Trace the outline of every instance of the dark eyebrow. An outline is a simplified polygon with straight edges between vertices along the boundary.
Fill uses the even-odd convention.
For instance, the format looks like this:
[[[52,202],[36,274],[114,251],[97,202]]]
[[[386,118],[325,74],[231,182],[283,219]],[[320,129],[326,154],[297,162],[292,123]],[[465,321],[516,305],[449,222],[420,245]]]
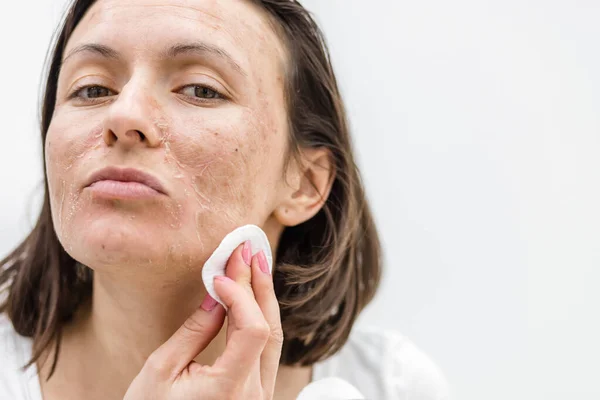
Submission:
[[[68,59],[76,54],[80,53],[87,52],[93,53],[104,57],[113,59],[117,60],[120,59],[120,54],[115,50],[107,46],[99,44],[89,43],[91,44],[84,44],[76,47],[69,52],[67,56],[62,60],[63,65]]]
[[[195,53],[200,55],[211,54],[224,59],[229,65],[243,76],[248,76],[245,72],[229,53],[219,47],[206,43],[199,42],[195,43],[182,43],[171,46],[162,54],[162,59],[171,59],[183,54]],[[122,58],[119,52],[107,46],[93,43],[79,45],[69,52],[62,62],[63,65],[68,59],[76,54],[84,52],[89,52],[107,58],[118,60]]]
[[[171,46],[162,56],[167,59],[174,58],[180,55],[192,53],[195,53],[200,55],[211,54],[223,59],[234,69],[243,76],[247,76],[245,72],[229,53],[219,47],[203,42],[196,42],[192,43],[182,43]]]

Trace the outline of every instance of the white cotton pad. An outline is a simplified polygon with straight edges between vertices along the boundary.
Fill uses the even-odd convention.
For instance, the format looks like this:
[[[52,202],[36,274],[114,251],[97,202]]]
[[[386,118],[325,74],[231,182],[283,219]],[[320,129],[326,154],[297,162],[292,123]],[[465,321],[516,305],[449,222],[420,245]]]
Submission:
[[[365,398],[355,387],[343,379],[335,377],[328,377],[312,382],[302,390],[296,400],[364,400]]]
[[[202,272],[202,278],[208,293],[221,304],[225,306],[221,299],[216,293],[214,289],[214,278],[217,276],[224,276],[227,263],[231,255],[238,246],[248,240],[251,242],[252,252],[252,256],[263,250],[267,260],[270,273],[272,269],[273,262],[271,248],[267,237],[263,230],[257,226],[253,225],[246,225],[236,229],[227,235],[226,235],[217,248],[204,264]]]

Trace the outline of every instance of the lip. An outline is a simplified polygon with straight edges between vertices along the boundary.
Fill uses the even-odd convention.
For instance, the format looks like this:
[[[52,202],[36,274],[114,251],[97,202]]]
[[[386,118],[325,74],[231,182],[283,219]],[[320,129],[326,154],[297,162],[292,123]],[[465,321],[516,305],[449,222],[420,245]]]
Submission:
[[[97,171],[92,174],[86,183],[85,188],[92,190],[101,197],[111,198],[134,199],[153,197],[159,195],[167,195],[166,191],[161,183],[159,179],[143,171],[132,168],[126,168],[108,167]]]

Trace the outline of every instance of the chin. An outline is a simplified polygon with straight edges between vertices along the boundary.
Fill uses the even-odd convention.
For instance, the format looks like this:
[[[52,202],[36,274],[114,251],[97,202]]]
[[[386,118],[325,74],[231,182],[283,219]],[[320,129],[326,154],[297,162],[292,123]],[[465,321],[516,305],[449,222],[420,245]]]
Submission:
[[[125,266],[129,267],[154,265],[158,267],[167,263],[178,253],[183,254],[182,249],[177,249],[177,231],[163,227],[156,223],[156,219],[145,221],[139,217],[134,219],[114,214],[83,221],[73,220],[71,226],[65,228],[59,238],[63,246],[69,255],[81,263],[93,269],[99,268]]]

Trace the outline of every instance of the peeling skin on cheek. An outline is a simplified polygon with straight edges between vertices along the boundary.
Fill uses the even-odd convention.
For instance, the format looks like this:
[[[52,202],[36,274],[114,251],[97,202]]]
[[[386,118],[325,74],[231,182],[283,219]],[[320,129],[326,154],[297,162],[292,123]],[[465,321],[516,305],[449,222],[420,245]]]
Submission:
[[[102,136],[103,128],[101,124],[97,124],[88,134],[84,136],[83,140],[79,137],[74,138],[69,145],[69,151],[62,155],[59,160],[60,164],[64,171],[68,171],[80,160],[87,156],[92,152],[102,146]]]
[[[72,228],[75,217],[82,208],[81,199],[77,194],[76,189],[74,184],[67,185],[65,181],[61,179],[60,189],[62,193],[60,193],[61,202],[57,211],[59,215],[59,223],[57,229],[60,233],[61,240],[65,245],[67,251],[72,251],[72,245],[73,243],[72,236],[75,232]],[[67,201],[65,202],[65,197]]]
[[[269,215],[255,208],[264,209],[273,191],[264,184],[260,184],[259,174],[270,166],[274,167],[272,160],[265,156],[272,153],[272,143],[281,132],[277,132],[273,122],[268,117],[249,108],[245,108],[233,115],[198,114],[182,122],[170,120],[165,116],[155,119],[154,124],[161,133],[164,150],[164,160],[172,180],[184,186],[178,192],[183,195],[181,200],[184,204],[183,215],[194,215],[195,234],[193,239],[203,253],[207,248],[206,239],[213,235],[224,234],[246,223],[260,223]]]
[[[257,190],[253,186],[254,174],[258,166],[256,161],[261,158],[252,143],[242,143],[238,135],[252,137],[256,132],[241,132],[232,125],[228,126],[218,122],[221,128],[216,131],[205,127],[211,123],[194,125],[200,127],[191,134],[179,134],[169,130],[164,134],[165,162],[169,165],[173,178],[182,182],[185,186],[183,191],[186,198],[191,198],[195,207],[195,226],[197,243],[204,249],[205,245],[203,238],[216,222],[215,215],[219,215],[218,233],[226,227],[231,230],[247,221],[253,206],[253,193]],[[252,160],[248,155],[249,151],[256,154]]]
[[[65,246],[69,251],[72,244],[71,236],[73,229],[71,228],[76,215],[82,208],[82,202],[76,182],[68,178],[70,173],[78,170],[79,165],[97,157],[96,151],[102,146],[102,124],[96,124],[87,134],[70,137],[66,135],[62,137],[60,147],[56,145],[51,136],[48,136],[46,146],[46,164],[49,168],[49,185],[51,192],[50,198],[54,219],[55,228],[59,237]]]
[[[62,179],[61,178],[60,185],[60,191],[58,195],[61,199],[59,204],[58,207],[58,219],[60,222],[59,226],[57,227],[58,231],[59,229],[58,236],[61,236],[62,232],[63,221],[62,216],[63,214],[64,202],[66,191],[66,181]]]

